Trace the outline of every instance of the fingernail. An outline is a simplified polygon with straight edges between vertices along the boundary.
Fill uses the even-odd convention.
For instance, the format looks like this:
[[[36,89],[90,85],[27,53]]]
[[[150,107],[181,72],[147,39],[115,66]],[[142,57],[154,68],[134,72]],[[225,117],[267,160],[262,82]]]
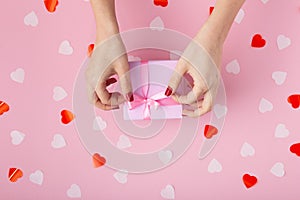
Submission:
[[[172,89],[169,85],[167,89],[166,88],[165,94],[166,96],[170,96],[172,93]]]
[[[119,109],[119,106],[112,108],[114,110]]]
[[[132,92],[129,92],[126,96],[127,101],[131,102],[135,100],[134,99]]]

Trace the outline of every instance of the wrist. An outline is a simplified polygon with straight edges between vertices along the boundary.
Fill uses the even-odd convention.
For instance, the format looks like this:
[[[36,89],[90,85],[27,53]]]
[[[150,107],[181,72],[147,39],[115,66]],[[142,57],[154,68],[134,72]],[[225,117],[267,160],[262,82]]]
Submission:
[[[102,41],[114,35],[119,33],[119,29],[117,21],[110,21],[112,22],[98,23],[97,22],[96,29],[96,39],[95,43],[96,45]]]

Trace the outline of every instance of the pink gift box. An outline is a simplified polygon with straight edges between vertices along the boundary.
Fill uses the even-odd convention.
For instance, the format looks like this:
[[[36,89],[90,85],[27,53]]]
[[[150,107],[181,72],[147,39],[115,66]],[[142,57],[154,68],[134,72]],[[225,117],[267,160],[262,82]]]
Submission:
[[[125,102],[123,109],[123,115],[125,120],[133,120],[156,119],[177,119],[182,118],[182,105],[177,103],[170,97],[165,96],[164,94],[171,76],[176,66],[177,61],[169,61],[164,61],[130,62],[130,74],[132,85],[134,98],[134,102]],[[181,83],[178,88],[176,92],[184,92],[186,84],[185,81],[181,81]]]

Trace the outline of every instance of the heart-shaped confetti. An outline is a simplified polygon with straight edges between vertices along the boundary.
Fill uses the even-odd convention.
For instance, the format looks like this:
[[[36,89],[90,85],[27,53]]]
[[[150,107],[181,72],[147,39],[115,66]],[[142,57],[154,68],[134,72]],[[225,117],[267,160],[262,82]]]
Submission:
[[[279,35],[277,38],[277,45],[279,50],[282,50],[290,46],[291,44],[291,39],[283,35]]]
[[[240,9],[234,20],[237,24],[240,24],[242,21],[245,15],[245,13],[243,9]]]
[[[28,26],[36,27],[38,24],[38,18],[35,12],[33,11],[31,12],[24,17],[24,24]]]
[[[121,170],[113,174],[114,178],[120,183],[123,184],[127,183],[127,180],[128,172],[124,170]]]
[[[173,156],[173,155],[172,151],[168,150],[163,150],[159,152],[158,155],[159,158],[162,163],[166,164],[170,162]]]
[[[63,40],[65,41],[62,41],[59,47],[58,53],[64,55],[72,55],[73,53],[73,48],[68,40]]]
[[[254,186],[257,182],[258,181],[256,177],[254,176],[252,176],[248,174],[244,174],[243,176],[243,180],[244,184],[248,189]]]
[[[300,157],[300,143],[296,143],[290,146],[290,151],[295,154],[299,157]]]
[[[264,98],[262,98],[259,105],[259,110],[261,113],[265,113],[273,110],[273,104],[271,102]]]
[[[132,145],[129,139],[126,135],[120,135],[119,139],[117,143],[117,147],[120,149],[123,149],[131,147]]]
[[[15,130],[14,130],[10,133],[11,139],[11,141],[13,145],[17,145],[21,144],[25,137],[25,134],[19,131]]]
[[[95,117],[95,118],[93,122],[93,130],[98,131],[103,131],[107,126],[106,120],[105,122],[100,116],[99,116]]]
[[[88,57],[91,57],[92,54],[94,49],[94,44],[89,44],[87,54]]]
[[[222,170],[222,166],[216,159],[212,159],[208,166],[208,172],[211,173],[221,172]]]
[[[62,110],[61,113],[61,121],[63,124],[67,124],[71,122],[75,117],[75,116],[71,111],[67,110]]]
[[[244,157],[253,156],[255,154],[255,150],[253,146],[246,142],[245,142],[242,147],[240,151],[241,156]]]
[[[209,15],[211,15],[214,9],[214,6],[210,6],[209,9]]]
[[[36,170],[34,173],[30,174],[29,180],[33,183],[40,185],[42,185],[44,176],[42,171],[40,170]]]
[[[159,6],[166,7],[168,4],[168,0],[154,0],[154,5]]]
[[[226,71],[229,73],[235,74],[236,75],[240,73],[240,66],[237,60],[236,59],[232,61],[226,65]]]
[[[162,31],[164,28],[164,24],[161,18],[159,17],[157,17],[153,19],[150,24],[150,28],[151,30],[155,30]]]
[[[44,0],[44,3],[46,8],[50,13],[51,11],[51,13],[56,11],[56,7],[58,6],[58,0]]]
[[[0,101],[0,115],[4,114],[4,113],[9,111],[9,106],[6,102],[2,101]]]
[[[262,3],[266,4],[269,0],[261,0]]]
[[[169,184],[165,186],[165,188],[161,190],[161,196],[165,199],[175,199],[175,190],[173,186]]]
[[[227,112],[227,107],[224,105],[216,104],[213,108],[213,110],[217,118],[219,119],[225,116]]]
[[[93,160],[93,162],[94,168],[98,168],[104,165],[105,165],[106,161],[106,159],[104,157],[97,153],[95,153],[92,158]]]
[[[278,162],[274,164],[270,171],[272,174],[278,177],[283,177],[285,175],[284,164],[279,162]]]
[[[22,177],[23,177],[23,173],[21,169],[15,168],[10,168],[9,170],[8,177],[11,182],[15,182]]]
[[[211,125],[205,125],[204,132],[204,136],[208,139],[212,138],[212,137],[218,133],[218,129],[215,127]]]
[[[71,198],[80,198],[81,196],[81,191],[80,187],[76,184],[72,184],[68,190],[67,191],[67,196]]]
[[[273,72],[272,75],[272,79],[275,81],[276,85],[282,85],[285,81],[287,76],[287,72],[277,71],[275,72]]]
[[[287,99],[288,103],[290,103],[294,109],[295,109],[299,108],[300,104],[300,94],[292,94],[294,95],[290,95]]]
[[[51,143],[51,146],[56,149],[58,149],[62,148],[66,146],[66,143],[64,137],[60,134],[55,134],[53,137],[53,139]]]
[[[24,81],[25,76],[25,72],[24,69],[20,68],[17,69],[10,74],[11,79],[16,82],[19,83],[23,83]]]
[[[255,48],[261,48],[265,46],[266,45],[266,41],[267,40],[263,39],[262,35],[258,34],[255,34],[252,39],[251,46]]]
[[[278,138],[285,138],[289,136],[289,131],[284,124],[278,124],[276,127],[275,133],[275,137]]]
[[[66,92],[62,87],[58,86],[56,86],[55,88],[54,86],[53,93],[53,99],[56,101],[60,101],[64,99],[66,96],[67,98],[67,94]]]

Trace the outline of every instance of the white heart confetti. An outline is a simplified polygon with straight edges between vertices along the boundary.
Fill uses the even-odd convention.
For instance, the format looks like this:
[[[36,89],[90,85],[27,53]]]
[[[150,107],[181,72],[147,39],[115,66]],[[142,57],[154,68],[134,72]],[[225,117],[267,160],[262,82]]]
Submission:
[[[40,170],[36,170],[34,173],[30,174],[29,180],[33,183],[40,185],[42,185],[43,181],[43,176],[44,178],[43,172]]]
[[[66,146],[66,144],[65,140],[63,136],[59,134],[55,134],[51,143],[51,146],[56,149],[62,148]]]
[[[241,156],[244,157],[253,156],[255,154],[255,150],[253,146],[246,142],[245,142],[242,147],[240,151]]]
[[[282,85],[285,81],[287,76],[287,72],[279,71],[275,71],[277,72],[273,72],[272,75],[272,79],[274,80],[277,85]]]
[[[282,50],[286,48],[291,45],[291,39],[283,35],[279,35],[277,38],[277,45],[279,50]]]
[[[53,93],[53,99],[56,101],[60,101],[64,99],[67,95],[66,91],[61,87],[60,86],[56,86],[55,88],[54,86]]]
[[[278,162],[274,164],[270,171],[272,174],[278,177],[283,177],[285,175],[284,164],[279,162]]]
[[[213,108],[213,110],[217,118],[219,119],[225,116],[227,112],[227,107],[224,105],[216,104]]]
[[[265,113],[269,111],[272,111],[273,109],[273,104],[269,101],[264,98],[262,98],[259,105],[259,110],[261,113]]]
[[[266,4],[269,0],[261,0],[262,3]]]
[[[275,137],[278,138],[285,138],[289,136],[289,131],[286,127],[285,124],[278,124],[276,127],[275,133]]]
[[[240,73],[240,66],[237,60],[236,59],[232,61],[226,65],[226,70],[228,73],[232,73],[235,74],[235,75]]]
[[[10,134],[11,138],[11,141],[13,145],[17,145],[21,144],[25,137],[25,134],[19,131],[15,130],[13,130],[13,132],[12,130]]]
[[[151,30],[155,30],[162,31],[164,28],[164,24],[161,18],[159,17],[154,18],[151,22],[150,25]]]
[[[24,81],[25,76],[25,72],[24,69],[20,68],[16,69],[15,71],[11,72],[10,76],[12,80],[18,83],[23,83]]]
[[[173,156],[172,151],[168,150],[163,150],[159,152],[158,155],[159,158],[162,163],[166,164],[170,162]]]
[[[24,24],[28,26],[36,27],[38,24],[38,18],[35,12],[33,11],[29,13],[24,17]]]
[[[208,172],[212,173],[221,172],[222,170],[222,166],[216,159],[212,159],[208,166]]]
[[[165,186],[165,188],[161,190],[161,196],[165,199],[175,199],[175,190],[173,186],[169,184]]]
[[[98,131],[103,131],[107,126],[106,120],[105,122],[100,116],[99,116],[95,117],[95,118],[93,122],[93,130]]]
[[[63,41],[62,41],[59,47],[59,51],[58,52],[63,55],[72,55],[73,53],[73,49],[69,41],[65,40]]]
[[[234,20],[237,24],[240,24],[242,21],[245,15],[245,13],[243,9],[240,9]]]
[[[128,172],[124,170],[120,170],[122,171],[119,171],[115,173],[113,174],[115,175],[113,175],[116,180],[120,183],[123,184],[127,183],[127,180]]]
[[[126,135],[120,135],[119,139],[117,143],[117,147],[120,149],[123,149],[131,147],[132,145],[129,139]]]
[[[71,198],[80,198],[81,196],[81,192],[80,187],[76,184],[72,184],[68,190],[67,191],[67,196]]]

